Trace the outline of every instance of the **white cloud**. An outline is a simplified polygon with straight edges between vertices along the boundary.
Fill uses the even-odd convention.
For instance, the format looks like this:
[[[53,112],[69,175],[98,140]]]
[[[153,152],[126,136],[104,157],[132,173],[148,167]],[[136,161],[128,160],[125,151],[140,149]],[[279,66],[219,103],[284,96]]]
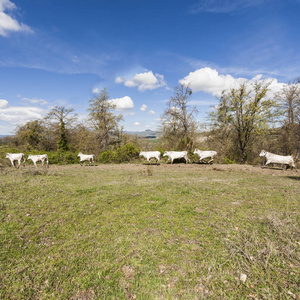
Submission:
[[[194,14],[205,12],[216,13],[227,13],[235,11],[240,11],[248,8],[251,7],[259,6],[260,5],[265,4],[266,0],[224,0],[220,1],[210,0],[198,0],[198,3],[197,3],[191,7],[190,12]]]
[[[0,100],[0,109],[5,109],[9,107],[8,102],[7,100],[1,99]]]
[[[126,80],[122,77],[118,77],[115,79],[115,83],[122,83]]]
[[[140,108],[141,111],[146,111],[147,107],[147,105],[143,104]]]
[[[0,130],[0,134],[7,134],[13,132],[16,128],[16,126],[23,125],[30,121],[40,119],[46,114],[46,110],[40,108],[34,107],[26,107],[10,106],[7,100],[1,99],[0,102],[0,117],[1,123]]]
[[[241,78],[243,77],[236,78],[228,74],[226,75],[220,75],[217,70],[206,67],[207,68],[202,68],[188,74],[189,75],[180,80],[179,79],[179,83],[190,87],[193,92],[205,92],[213,95],[219,97],[223,90],[229,90],[232,88],[237,88],[241,84],[249,81],[249,83],[257,81],[261,81],[262,75],[258,75],[249,80],[246,78]],[[268,78],[264,80],[267,82],[272,82],[269,87],[272,93],[276,92],[280,90],[284,84],[279,82],[275,79],[271,78]]]
[[[156,114],[155,111],[151,110],[147,113],[152,114]]]
[[[134,125],[136,126],[140,126],[141,125],[140,122],[135,122]]]
[[[32,30],[27,25],[20,23],[15,19],[6,13],[6,11],[15,9],[16,7],[14,3],[13,3],[9,0],[0,0],[0,35],[5,36],[7,36],[9,32],[17,32],[21,31],[26,32],[32,32]]]
[[[155,76],[152,71],[148,71],[150,72],[139,73],[135,75],[135,76],[128,80],[124,80],[126,79],[122,77],[117,77],[115,80],[116,83],[123,83],[124,81],[124,85],[128,87],[138,87],[138,90],[141,91],[152,90],[166,85],[164,78],[164,76],[156,73]]]
[[[30,103],[37,104],[45,105],[49,102],[45,101],[47,100],[34,98],[33,99],[27,98],[22,98],[21,101],[25,101]]]
[[[107,101],[116,105],[116,110],[128,110],[133,108],[134,106],[134,104],[132,100],[129,96],[124,96],[126,97],[111,99]]]
[[[98,88],[93,88],[92,93],[95,94],[99,94],[100,92]]]

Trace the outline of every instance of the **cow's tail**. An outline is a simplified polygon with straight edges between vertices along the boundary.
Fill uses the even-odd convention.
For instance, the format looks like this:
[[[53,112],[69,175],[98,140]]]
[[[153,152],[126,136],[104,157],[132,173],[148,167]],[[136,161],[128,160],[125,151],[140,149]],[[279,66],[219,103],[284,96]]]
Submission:
[[[25,155],[23,154],[22,153],[23,165],[25,168]]]

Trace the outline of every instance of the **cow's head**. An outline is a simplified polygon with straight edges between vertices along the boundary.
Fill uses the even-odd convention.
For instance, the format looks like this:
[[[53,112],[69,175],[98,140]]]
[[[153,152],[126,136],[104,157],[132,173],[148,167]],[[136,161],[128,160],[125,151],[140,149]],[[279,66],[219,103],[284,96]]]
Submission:
[[[262,150],[259,155],[261,157],[265,156],[266,155],[266,151],[264,150]]]

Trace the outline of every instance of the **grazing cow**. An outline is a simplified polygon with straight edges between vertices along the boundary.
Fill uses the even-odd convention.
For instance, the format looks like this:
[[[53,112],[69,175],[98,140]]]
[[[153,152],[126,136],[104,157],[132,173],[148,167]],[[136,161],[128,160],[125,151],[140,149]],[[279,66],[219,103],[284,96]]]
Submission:
[[[263,165],[267,165],[271,163],[281,164],[288,165],[291,167],[295,168],[296,172],[297,170],[292,156],[283,156],[271,153],[264,150],[263,149],[259,155],[261,157],[265,157],[266,161]]]
[[[80,162],[81,166],[83,165],[84,161],[89,161],[89,164],[94,163],[94,161],[95,155],[91,154],[91,155],[82,154],[81,151],[78,155],[79,158],[80,156]]]
[[[30,155],[28,156],[28,160],[32,160],[34,164],[35,167],[37,167],[37,162],[40,161],[42,162],[42,166],[44,166],[44,161],[46,161],[47,167],[49,167],[48,162],[49,162],[48,160],[48,156],[47,154],[44,154],[40,155]]]
[[[194,154],[197,154],[199,157],[199,161],[202,162],[202,160],[207,158],[211,158],[211,160],[207,163],[211,163],[216,155],[217,155],[217,152],[215,151],[204,151],[198,150],[197,147],[194,151]]]
[[[148,162],[150,162],[151,157],[152,158],[156,158],[157,162],[160,160],[160,152],[158,151],[141,151],[139,155],[145,157]]]
[[[22,158],[23,160],[23,166],[25,166],[25,155],[22,153],[7,153],[6,156],[6,158],[10,159],[12,166],[13,166],[17,167],[14,165],[14,161],[18,161],[18,167],[20,166]]]
[[[166,151],[163,156],[167,156],[169,157],[168,162],[170,159],[172,164],[173,164],[174,159],[179,159],[184,158],[186,162],[186,164],[189,160],[188,156],[188,152],[186,151]]]

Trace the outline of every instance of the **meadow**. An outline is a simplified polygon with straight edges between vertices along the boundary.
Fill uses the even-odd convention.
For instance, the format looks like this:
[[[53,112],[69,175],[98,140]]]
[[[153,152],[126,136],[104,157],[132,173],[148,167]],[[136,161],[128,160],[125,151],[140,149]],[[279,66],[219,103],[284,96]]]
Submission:
[[[299,299],[300,273],[300,194],[300,174],[292,170],[264,169],[258,166],[242,165],[220,165],[178,164],[145,165],[141,164],[104,164],[91,167],[75,165],[60,166],[52,165],[48,168],[28,166],[19,168],[5,167],[0,168],[0,299],[9,299]]]

